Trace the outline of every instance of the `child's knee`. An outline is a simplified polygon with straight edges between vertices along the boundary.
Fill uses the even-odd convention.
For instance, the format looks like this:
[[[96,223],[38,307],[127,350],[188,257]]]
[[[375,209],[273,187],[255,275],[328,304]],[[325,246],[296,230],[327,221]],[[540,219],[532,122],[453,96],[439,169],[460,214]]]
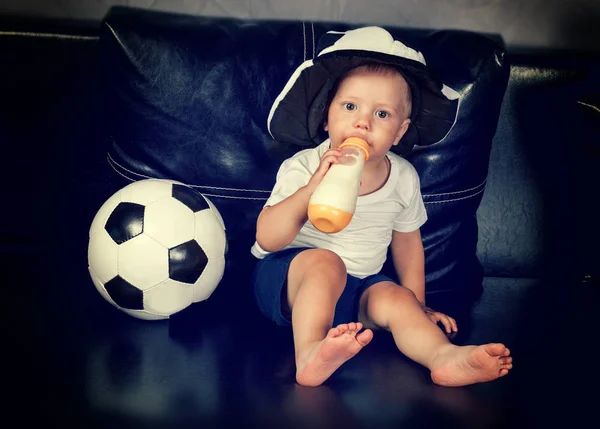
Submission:
[[[367,311],[374,308],[381,309],[387,309],[388,307],[393,310],[398,308],[398,306],[409,301],[416,301],[416,295],[410,289],[403,287],[391,282],[381,282],[370,287],[364,292],[361,298],[361,304],[365,309]]]
[[[311,249],[310,259],[307,263],[308,268],[307,272],[311,275],[323,276],[332,281],[336,280],[341,281],[345,284],[347,273],[345,265],[343,261],[336,253],[326,249]]]
[[[391,292],[396,300],[402,301],[411,300],[416,300],[416,296],[414,292],[411,290],[405,287],[397,285],[393,285],[396,287],[391,288]]]

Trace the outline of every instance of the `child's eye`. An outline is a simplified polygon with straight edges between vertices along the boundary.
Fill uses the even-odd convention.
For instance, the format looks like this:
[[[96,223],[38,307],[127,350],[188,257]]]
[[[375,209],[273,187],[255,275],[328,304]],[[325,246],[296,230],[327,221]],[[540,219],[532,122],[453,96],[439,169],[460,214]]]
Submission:
[[[389,117],[389,113],[385,111],[377,111],[376,114],[379,118],[384,119]]]
[[[349,102],[344,104],[344,108],[349,111],[353,111],[356,110],[356,105],[353,103],[352,103]]]

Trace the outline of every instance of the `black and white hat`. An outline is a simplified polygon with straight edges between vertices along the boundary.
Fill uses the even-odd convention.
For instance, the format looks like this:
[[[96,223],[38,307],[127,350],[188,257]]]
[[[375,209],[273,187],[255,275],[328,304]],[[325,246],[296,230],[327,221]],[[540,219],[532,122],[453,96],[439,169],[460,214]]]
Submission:
[[[447,135],[455,123],[458,111],[459,94],[436,79],[427,66],[423,54],[394,39],[388,31],[379,27],[363,27],[345,32],[328,32],[320,38],[317,58],[305,61],[297,68],[272,106],[268,120],[269,131],[275,139],[285,144],[295,145],[303,148],[312,147],[324,141],[327,135],[323,129],[322,120],[330,92],[338,79],[351,69],[367,63],[379,62],[397,67],[404,76],[412,92],[412,103],[411,124],[398,145],[391,147],[393,151],[401,155],[408,153],[415,146],[427,146],[440,141]]]

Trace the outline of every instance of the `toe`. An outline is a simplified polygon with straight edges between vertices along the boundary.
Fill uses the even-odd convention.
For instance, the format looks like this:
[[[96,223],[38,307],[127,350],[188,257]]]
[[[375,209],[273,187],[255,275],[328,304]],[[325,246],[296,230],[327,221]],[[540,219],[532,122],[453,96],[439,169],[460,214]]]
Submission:
[[[504,368],[500,369],[498,376],[500,377],[504,376],[508,374],[508,369]]]
[[[506,348],[503,344],[499,343],[491,343],[486,347],[486,351],[492,356],[503,356],[507,349]]]
[[[356,336],[356,340],[363,346],[367,345],[372,339],[374,334],[372,330],[368,329],[367,329]]]
[[[348,330],[349,332],[354,331],[356,331],[356,323],[352,322],[348,324]]]
[[[337,337],[343,333],[339,326],[337,327],[331,328],[328,332],[328,336],[333,338],[336,337]]]

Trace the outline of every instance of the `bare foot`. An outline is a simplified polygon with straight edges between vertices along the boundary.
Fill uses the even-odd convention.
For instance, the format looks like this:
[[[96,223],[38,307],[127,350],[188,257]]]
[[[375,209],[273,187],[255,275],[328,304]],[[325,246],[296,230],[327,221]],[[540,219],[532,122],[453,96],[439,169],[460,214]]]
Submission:
[[[499,342],[477,346],[461,346],[449,345],[434,359],[431,371],[432,380],[437,384],[444,386],[460,386],[493,380],[506,375],[512,367],[512,358],[509,349]]]
[[[373,333],[369,328],[359,334],[358,333],[363,327],[362,323],[353,323],[346,324],[342,324],[334,328],[330,329],[326,337],[308,350],[302,352],[297,355],[297,366],[296,379],[299,384],[305,386],[319,386],[326,380],[344,363],[354,356],[373,339]]]

